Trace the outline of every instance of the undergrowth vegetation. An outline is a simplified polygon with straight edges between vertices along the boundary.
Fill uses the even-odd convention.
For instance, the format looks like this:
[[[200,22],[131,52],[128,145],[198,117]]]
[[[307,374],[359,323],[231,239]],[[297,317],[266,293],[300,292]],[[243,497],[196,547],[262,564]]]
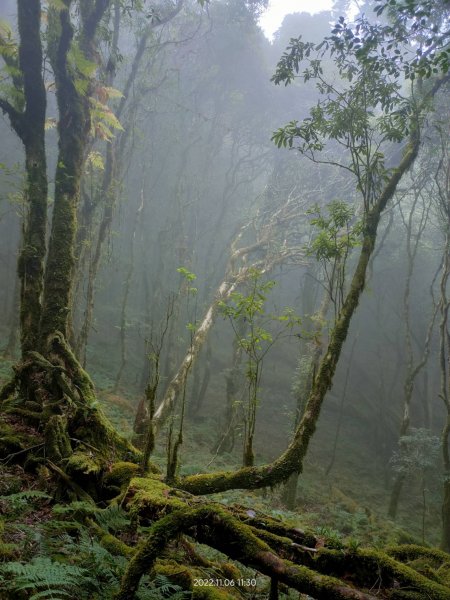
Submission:
[[[0,583],[1,597],[13,600],[52,600],[77,598],[81,600],[110,600],[116,593],[127,564],[127,558],[115,552],[113,547],[108,549],[98,541],[92,528],[96,526],[113,534],[120,532],[123,538],[133,538],[132,528],[129,516],[117,504],[101,510],[86,502],[76,501],[68,505],[55,503],[49,495],[36,489],[0,496],[0,507],[2,512],[0,554]],[[156,573],[151,577],[144,578],[137,594],[138,600],[157,600],[161,598],[170,598],[178,600],[191,597],[190,592],[171,582],[165,575]],[[91,520],[91,529],[86,523]]]

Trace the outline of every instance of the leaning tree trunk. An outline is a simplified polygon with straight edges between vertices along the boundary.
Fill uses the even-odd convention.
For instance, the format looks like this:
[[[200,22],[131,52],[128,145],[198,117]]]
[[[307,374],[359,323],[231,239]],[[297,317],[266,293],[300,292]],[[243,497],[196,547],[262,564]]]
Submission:
[[[244,468],[237,471],[184,477],[179,483],[180,487],[193,494],[205,494],[221,492],[231,489],[254,489],[272,486],[285,481],[294,473],[301,473],[304,458],[317,425],[324,398],[331,386],[344,343],[347,337],[350,323],[364,289],[368,265],[375,246],[377,231],[381,216],[388,202],[392,198],[401,179],[415,161],[420,145],[418,122],[413,127],[401,161],[397,168],[393,170],[382,191],[366,216],[364,225],[362,245],[359,257],[349,289],[330,335],[329,343],[318,368],[305,408],[304,413],[292,441],[285,452],[272,463],[256,467]]]
[[[236,247],[253,223],[249,222],[241,227],[231,244],[230,256],[223,280],[218,287],[214,298],[200,322],[188,351],[184,357],[176,374],[168,385],[164,396],[155,414],[155,430],[160,429],[175,404],[180,391],[184,389],[189,369],[196,359],[213,324],[220,304],[226,302],[237,287],[247,279],[256,268],[263,274],[270,272],[274,267],[290,260],[295,261],[301,255],[303,260],[304,251],[295,245],[289,246],[286,241],[291,238],[289,228],[294,218],[300,218],[297,205],[292,206],[290,197],[282,206],[273,208],[273,211],[257,232],[257,240],[246,246]],[[282,249],[278,248],[277,239],[282,234],[284,241]],[[259,257],[251,261],[250,257],[255,254]],[[277,246],[275,252],[273,246]]]
[[[154,419],[155,432],[161,428],[177,401],[180,392],[184,389],[189,371],[196,359],[200,350],[204,343],[215,320],[220,304],[227,301],[238,286],[247,279],[253,268],[261,267],[261,273],[266,273],[282,260],[283,256],[281,253],[277,258],[270,260],[266,265],[264,260],[254,264],[250,267],[243,267],[236,272],[230,267],[227,271],[226,277],[219,286],[213,300],[196,330],[191,344],[179,367],[177,372],[169,384],[155,414]]]

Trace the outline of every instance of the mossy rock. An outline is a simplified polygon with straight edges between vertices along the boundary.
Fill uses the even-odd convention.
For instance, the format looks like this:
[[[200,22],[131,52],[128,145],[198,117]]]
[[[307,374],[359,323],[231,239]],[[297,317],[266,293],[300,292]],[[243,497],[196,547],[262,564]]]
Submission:
[[[92,456],[87,452],[83,452],[77,451],[68,458],[66,464],[66,470],[68,474],[79,475],[79,474],[86,475],[97,475],[102,471],[102,463],[96,459],[96,457]]]
[[[139,465],[130,462],[120,461],[113,464],[108,472],[104,476],[103,481],[106,486],[116,486],[120,488],[125,485],[128,485],[131,479],[139,473]]]

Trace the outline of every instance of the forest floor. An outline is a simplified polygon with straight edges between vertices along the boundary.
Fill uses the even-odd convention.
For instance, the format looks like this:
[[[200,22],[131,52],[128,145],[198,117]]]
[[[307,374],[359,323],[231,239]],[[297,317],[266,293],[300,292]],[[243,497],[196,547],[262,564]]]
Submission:
[[[439,545],[440,533],[440,497],[435,493],[430,495],[424,509],[418,481],[406,482],[398,517],[395,522],[387,517],[389,494],[388,481],[384,481],[383,475],[378,469],[367,469],[362,465],[361,454],[356,451],[354,439],[343,438],[340,443],[340,455],[346,457],[345,461],[337,460],[335,468],[326,476],[326,468],[329,457],[319,443],[312,445],[310,456],[306,458],[304,471],[299,480],[296,511],[290,511],[283,505],[281,488],[253,492],[237,490],[211,496],[212,500],[225,504],[237,503],[285,520],[291,525],[309,530],[345,541],[352,540],[356,543],[375,546],[410,543]],[[241,457],[238,438],[235,450],[229,454],[216,455],[211,450],[217,441],[217,423],[210,419],[196,419],[188,422],[186,435],[181,453],[180,476],[239,468]],[[100,402],[108,417],[119,431],[127,437],[131,436],[137,398],[111,393],[105,390],[99,393]],[[152,459],[164,473],[166,458],[165,435],[161,434]],[[266,451],[258,454],[259,462],[270,462],[277,455]],[[425,532],[422,526],[425,510]]]
[[[119,507],[111,507],[100,512],[80,500],[67,504],[60,496],[61,490],[49,484],[51,474],[43,467],[36,476],[29,475],[19,466],[15,466],[6,461],[0,467],[0,577],[14,578],[17,589],[12,593],[0,591],[0,600],[71,598],[65,592],[72,582],[79,600],[104,599],[112,598],[128,561],[122,553],[95,539],[91,528],[85,526],[87,518],[92,525],[119,537],[121,542],[133,544],[136,534],[129,515]],[[415,493],[406,493],[402,514],[409,514],[408,522],[402,517],[397,524],[385,517],[387,498],[383,485],[362,469],[353,447],[345,448],[345,440],[341,452],[353,458],[343,465],[338,463],[329,477],[325,476],[324,457],[320,457],[320,448],[315,448],[300,479],[296,511],[288,511],[282,503],[280,489],[257,492],[233,491],[212,496],[210,500],[226,506],[239,505],[249,511],[281,519],[287,526],[309,531],[334,548],[371,546],[377,548],[398,544],[422,544],[422,526],[423,508]],[[219,456],[211,453],[218,433],[211,421],[188,423],[188,432],[182,453],[181,475],[239,467],[240,451]],[[174,577],[172,560],[176,559],[172,550],[158,562],[157,578],[145,578],[138,594],[140,600],[167,598],[179,599],[192,597],[185,592],[188,574],[178,571]],[[119,432],[130,437],[137,398],[99,390],[98,397],[106,413]],[[255,572],[234,563],[210,548],[195,544],[196,550],[204,558],[205,566],[198,576],[209,577],[216,573],[214,565],[225,564],[231,574],[238,572],[240,576],[253,581]],[[240,591],[240,597],[248,599],[267,598],[271,580],[258,575],[256,586]],[[440,524],[428,507],[426,511],[426,543],[437,545]],[[165,445],[161,440],[152,459],[164,471]],[[298,594],[282,588],[280,598],[299,598]],[[11,364],[2,362],[0,379],[6,379]],[[259,460],[271,460],[273,456],[260,453]]]

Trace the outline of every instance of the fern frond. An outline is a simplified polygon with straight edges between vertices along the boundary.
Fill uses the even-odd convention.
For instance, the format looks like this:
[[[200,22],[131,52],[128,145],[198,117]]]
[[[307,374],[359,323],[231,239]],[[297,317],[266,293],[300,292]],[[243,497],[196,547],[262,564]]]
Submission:
[[[48,599],[53,597],[50,594],[63,596],[70,597],[69,592],[75,592],[80,589],[80,582],[85,581],[89,576],[87,570],[71,565],[55,562],[47,557],[36,557],[30,563],[26,564],[18,562],[10,562],[0,566],[0,579],[7,589],[14,592],[30,590],[35,591],[34,600],[37,593],[46,591]],[[42,599],[46,595],[41,595]]]
[[[113,532],[122,530],[130,525],[130,519],[127,513],[120,506],[112,505],[105,509],[96,513],[95,518],[100,527],[106,530],[110,530]]]

